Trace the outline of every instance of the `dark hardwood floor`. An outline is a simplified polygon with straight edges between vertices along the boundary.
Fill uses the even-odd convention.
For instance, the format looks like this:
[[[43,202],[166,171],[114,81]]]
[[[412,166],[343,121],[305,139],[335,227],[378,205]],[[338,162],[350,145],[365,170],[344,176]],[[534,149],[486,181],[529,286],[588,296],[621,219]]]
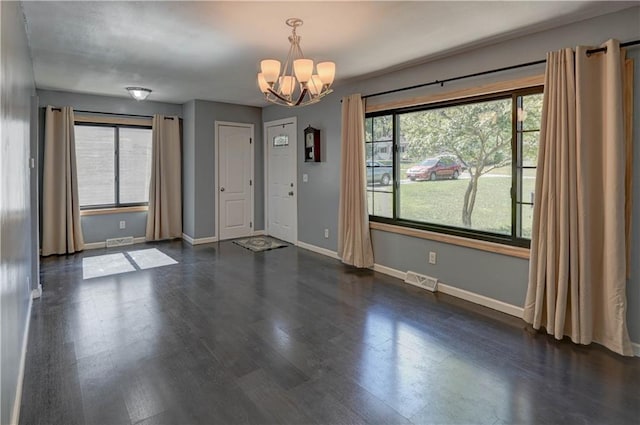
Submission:
[[[595,345],[584,348],[528,330],[522,321],[445,295],[424,292],[385,275],[346,267],[337,261],[293,246],[257,254],[229,242],[192,247],[175,241],[42,259],[41,271],[44,293],[33,305],[20,420],[20,424],[341,424],[351,423],[402,424],[417,423],[458,424],[554,423],[559,424],[638,424],[640,420],[640,358],[624,358]],[[86,280],[82,279],[82,258],[155,247],[180,262],[174,265]]]

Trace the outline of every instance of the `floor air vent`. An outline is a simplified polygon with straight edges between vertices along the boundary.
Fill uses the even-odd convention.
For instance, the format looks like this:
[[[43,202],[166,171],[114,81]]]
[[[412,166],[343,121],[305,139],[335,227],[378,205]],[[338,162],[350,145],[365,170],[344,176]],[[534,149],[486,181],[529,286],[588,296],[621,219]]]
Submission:
[[[405,282],[433,292],[437,291],[437,286],[438,280],[435,278],[420,274],[415,272],[409,271],[406,274]]]
[[[126,237],[107,239],[106,242],[106,247],[114,247],[127,245],[131,245],[135,242],[133,236],[128,236],[130,237]]]

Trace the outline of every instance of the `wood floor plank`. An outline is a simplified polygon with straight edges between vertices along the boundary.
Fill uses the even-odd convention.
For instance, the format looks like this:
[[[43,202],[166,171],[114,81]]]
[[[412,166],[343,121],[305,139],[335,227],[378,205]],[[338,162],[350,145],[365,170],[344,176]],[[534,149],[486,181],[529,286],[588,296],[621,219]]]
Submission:
[[[281,388],[277,384],[268,373],[261,369],[259,369],[239,379],[239,385],[260,411],[266,415],[270,423],[279,424],[285,423],[298,424],[306,424],[317,423],[315,419],[305,413],[305,409],[300,406]]]

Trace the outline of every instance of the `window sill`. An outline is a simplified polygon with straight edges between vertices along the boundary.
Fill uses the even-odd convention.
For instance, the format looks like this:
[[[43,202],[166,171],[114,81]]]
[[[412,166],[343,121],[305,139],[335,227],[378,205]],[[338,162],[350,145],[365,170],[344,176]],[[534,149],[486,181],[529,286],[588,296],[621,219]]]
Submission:
[[[480,250],[528,260],[530,256],[530,250],[526,248],[516,247],[497,243],[478,240],[417,229],[377,222],[370,222],[370,229],[378,230],[393,233],[446,243]]]
[[[148,206],[132,206],[130,207],[104,208],[98,209],[89,209],[80,211],[80,216],[105,215],[110,214],[114,214],[136,212],[148,212]]]

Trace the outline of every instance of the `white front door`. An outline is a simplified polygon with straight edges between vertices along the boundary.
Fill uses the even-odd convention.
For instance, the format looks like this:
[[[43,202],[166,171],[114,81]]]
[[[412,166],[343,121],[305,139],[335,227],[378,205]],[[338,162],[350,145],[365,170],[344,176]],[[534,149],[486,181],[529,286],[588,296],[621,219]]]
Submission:
[[[252,222],[253,210],[252,201],[253,179],[253,147],[252,143],[253,131],[252,126],[216,123],[217,129],[218,153],[218,194],[219,240],[248,236],[252,234]]]
[[[296,134],[297,127],[295,118],[282,120],[265,124],[266,130],[266,140],[268,157],[267,164],[267,177],[268,185],[267,192],[268,216],[267,227],[268,233],[274,237],[295,244],[297,240],[297,142]]]

